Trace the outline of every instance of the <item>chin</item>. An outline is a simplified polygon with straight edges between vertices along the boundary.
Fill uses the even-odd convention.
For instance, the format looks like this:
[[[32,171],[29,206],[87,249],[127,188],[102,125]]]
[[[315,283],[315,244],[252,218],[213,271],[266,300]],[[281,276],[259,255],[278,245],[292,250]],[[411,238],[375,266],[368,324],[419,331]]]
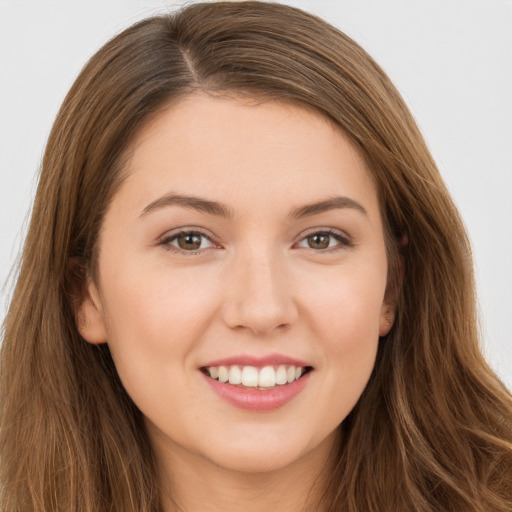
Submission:
[[[297,453],[293,454],[279,450],[274,451],[251,449],[244,452],[239,452],[228,457],[216,457],[212,461],[218,466],[228,471],[250,475],[253,474],[259,474],[275,472],[291,466],[301,458],[301,454]]]
[[[274,472],[289,468],[316,457],[325,460],[332,448],[337,433],[333,432],[324,439],[298,439],[288,435],[282,434],[273,439],[262,437],[260,439],[249,442],[249,437],[238,443],[230,443],[229,448],[210,454],[210,459],[216,466],[221,467],[229,471],[248,474],[258,474]]]

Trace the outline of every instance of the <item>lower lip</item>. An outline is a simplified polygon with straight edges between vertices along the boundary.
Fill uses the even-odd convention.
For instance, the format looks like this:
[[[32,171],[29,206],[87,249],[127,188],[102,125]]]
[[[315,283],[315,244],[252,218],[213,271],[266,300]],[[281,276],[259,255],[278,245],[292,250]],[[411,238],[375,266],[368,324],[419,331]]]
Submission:
[[[208,384],[220,397],[232,405],[238,408],[250,411],[261,412],[276,410],[282,407],[294,399],[305,387],[312,372],[309,372],[299,379],[289,384],[277,386],[268,390],[262,390],[240,387],[226,383],[222,383],[202,373]]]

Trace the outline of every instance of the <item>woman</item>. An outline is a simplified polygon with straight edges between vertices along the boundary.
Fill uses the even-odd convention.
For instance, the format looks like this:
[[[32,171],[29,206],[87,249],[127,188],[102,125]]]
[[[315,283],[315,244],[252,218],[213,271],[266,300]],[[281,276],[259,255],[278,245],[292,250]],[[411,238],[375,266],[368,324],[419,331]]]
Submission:
[[[171,15],[144,20],[107,43],[84,68],[65,100],[50,135],[19,278],[6,322],[2,356],[1,478],[3,510],[129,511],[262,510],[278,505],[283,511],[506,511],[512,507],[512,401],[509,393],[483,360],[478,347],[470,250],[462,223],[413,120],[389,79],[358,45],[326,23],[299,10],[273,3],[195,4]]]

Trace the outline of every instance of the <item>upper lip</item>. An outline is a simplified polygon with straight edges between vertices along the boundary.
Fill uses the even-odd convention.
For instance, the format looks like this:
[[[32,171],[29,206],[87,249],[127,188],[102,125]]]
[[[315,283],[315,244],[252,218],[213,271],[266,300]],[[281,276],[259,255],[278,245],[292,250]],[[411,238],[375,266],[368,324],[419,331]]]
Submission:
[[[286,355],[278,354],[271,354],[263,356],[240,355],[213,360],[201,366],[204,367],[233,366],[232,365],[262,367],[269,366],[286,365],[298,367],[309,367],[311,365],[304,361]]]

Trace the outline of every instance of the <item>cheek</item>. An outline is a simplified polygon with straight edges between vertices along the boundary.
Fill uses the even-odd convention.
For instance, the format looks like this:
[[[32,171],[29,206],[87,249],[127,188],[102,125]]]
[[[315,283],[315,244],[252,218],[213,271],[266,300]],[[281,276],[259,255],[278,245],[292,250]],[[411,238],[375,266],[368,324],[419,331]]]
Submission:
[[[138,329],[141,335],[147,332],[159,332],[164,335],[187,333],[185,329],[170,329],[169,327],[184,324],[190,329],[197,323],[191,320],[199,317],[212,305],[217,287],[212,276],[205,278],[202,272],[192,272],[188,269],[170,269],[161,264],[150,268],[146,265],[125,265],[126,272],[123,272],[123,265],[119,263],[117,272],[109,274],[109,282],[104,282],[104,289],[110,291],[106,301],[108,307],[107,316],[114,328]]]
[[[383,301],[386,283],[386,271],[381,269],[379,265],[362,265],[352,265],[342,269],[336,269],[319,279],[314,276],[306,283],[302,291],[304,297],[303,304],[308,304],[309,312],[317,328],[322,331],[321,339],[330,340],[334,343],[334,348],[342,346],[339,341],[349,344],[359,345],[362,340],[378,338],[380,313]]]
[[[131,267],[129,272],[123,272],[123,265],[118,264],[116,273],[110,274],[109,281],[104,283],[104,289],[110,292],[105,298],[107,326],[109,337],[108,343],[120,375],[151,373],[160,368],[167,370],[172,366],[184,361],[206,329],[218,299],[218,289],[213,279],[199,279],[198,273],[172,271],[156,267],[151,269]]]
[[[373,297],[360,293],[353,293],[347,292],[341,293],[322,309],[324,317],[320,328],[322,332],[320,336],[324,343],[324,349],[330,360],[337,368],[337,378],[347,383],[354,383],[357,387],[361,380],[365,381],[369,376],[373,367],[379,336],[378,332],[380,305]],[[354,283],[354,288],[358,288],[360,283]]]
[[[354,268],[347,271],[332,275],[328,287],[314,287],[314,280],[310,284],[310,292],[316,289],[316,293],[310,293],[309,308],[310,322],[323,355],[322,367],[325,371],[326,378],[323,391],[320,395],[324,397],[326,407],[330,402],[332,415],[335,421],[342,421],[357,402],[365,387],[373,369],[379,341],[379,320],[385,285],[385,275],[369,267],[358,271]]]

